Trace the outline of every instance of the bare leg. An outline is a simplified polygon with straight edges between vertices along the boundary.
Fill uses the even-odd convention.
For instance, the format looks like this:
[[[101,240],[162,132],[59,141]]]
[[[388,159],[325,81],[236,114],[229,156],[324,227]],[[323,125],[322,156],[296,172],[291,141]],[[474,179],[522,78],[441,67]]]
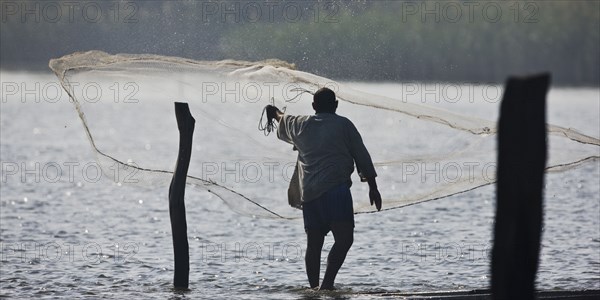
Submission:
[[[325,236],[318,230],[307,230],[307,249],[305,259],[306,270],[309,282],[311,289],[319,286],[320,267],[321,253]]]
[[[329,290],[333,289],[335,278],[345,259],[346,255],[350,248],[353,242],[353,235],[354,227],[352,222],[337,222],[331,224],[331,228],[335,241],[328,256],[327,267],[325,274],[324,279],[320,288],[322,290]]]

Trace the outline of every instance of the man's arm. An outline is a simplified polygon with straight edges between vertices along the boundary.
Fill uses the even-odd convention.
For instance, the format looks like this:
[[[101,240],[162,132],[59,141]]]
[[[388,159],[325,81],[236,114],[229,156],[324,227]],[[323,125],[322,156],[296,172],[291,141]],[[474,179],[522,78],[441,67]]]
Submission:
[[[381,210],[382,202],[381,196],[378,190],[376,180],[377,175],[370,156],[356,127],[350,122],[349,127],[350,150],[355,161],[360,178],[361,176],[361,181],[367,181],[369,185],[369,196],[371,205],[375,204],[378,211]]]
[[[294,117],[289,115],[284,118],[285,114],[276,107],[272,105],[267,105],[266,110],[268,122],[274,128],[276,128],[277,137],[282,140],[293,145],[294,128],[293,123]],[[277,124],[273,124],[276,120]]]

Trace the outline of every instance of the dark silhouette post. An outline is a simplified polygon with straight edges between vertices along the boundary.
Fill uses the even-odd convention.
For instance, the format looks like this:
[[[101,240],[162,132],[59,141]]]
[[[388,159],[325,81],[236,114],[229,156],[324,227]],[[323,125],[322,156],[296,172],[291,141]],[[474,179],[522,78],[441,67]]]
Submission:
[[[175,111],[178,128],[180,135],[178,159],[169,190],[169,209],[173,240],[174,254],[174,287],[180,289],[187,289],[189,284],[189,247],[187,237],[187,228],[184,198],[186,181],[190,161],[192,146],[192,138],[195,124],[195,120],[191,115],[188,104],[175,102]]]
[[[521,78],[512,77],[508,79],[502,100],[498,130],[498,157],[496,197],[496,217],[491,269],[492,276],[491,282],[494,299],[534,299],[534,287],[539,255],[543,214],[543,189],[547,152],[546,131],[545,100],[550,81],[550,74],[541,74],[529,77]]]

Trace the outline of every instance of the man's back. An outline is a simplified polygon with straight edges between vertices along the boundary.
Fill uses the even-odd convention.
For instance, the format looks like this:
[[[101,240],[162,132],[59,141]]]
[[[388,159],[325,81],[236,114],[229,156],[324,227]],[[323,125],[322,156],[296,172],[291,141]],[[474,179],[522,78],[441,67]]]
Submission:
[[[354,161],[365,176],[372,176],[376,175],[369,155],[358,132],[352,122],[346,118],[333,113],[320,113],[310,116],[296,116],[284,115],[277,132],[280,139],[294,145],[298,151],[298,172],[300,188],[302,192],[302,201],[307,202],[313,200],[331,188],[345,182],[350,186],[351,182],[350,177],[354,169]]]

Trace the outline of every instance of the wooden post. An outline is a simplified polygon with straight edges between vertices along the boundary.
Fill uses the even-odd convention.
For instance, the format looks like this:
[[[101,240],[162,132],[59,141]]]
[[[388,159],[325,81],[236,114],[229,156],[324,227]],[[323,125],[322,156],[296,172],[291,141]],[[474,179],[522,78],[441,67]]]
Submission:
[[[500,112],[498,140],[498,157],[496,199],[496,218],[494,232],[494,241],[492,253],[491,278],[493,299],[534,299],[535,279],[538,265],[543,215],[543,188],[547,154],[546,111],[545,100],[550,81],[550,74],[541,74],[524,78],[509,78],[504,93]]]
[[[192,146],[192,138],[195,124],[195,120],[191,115],[188,104],[175,102],[175,111],[178,128],[180,135],[178,159],[169,190],[169,209],[173,240],[174,256],[174,287],[178,289],[188,289],[189,281],[189,247],[187,237],[187,228],[184,198],[186,181],[190,161]]]

